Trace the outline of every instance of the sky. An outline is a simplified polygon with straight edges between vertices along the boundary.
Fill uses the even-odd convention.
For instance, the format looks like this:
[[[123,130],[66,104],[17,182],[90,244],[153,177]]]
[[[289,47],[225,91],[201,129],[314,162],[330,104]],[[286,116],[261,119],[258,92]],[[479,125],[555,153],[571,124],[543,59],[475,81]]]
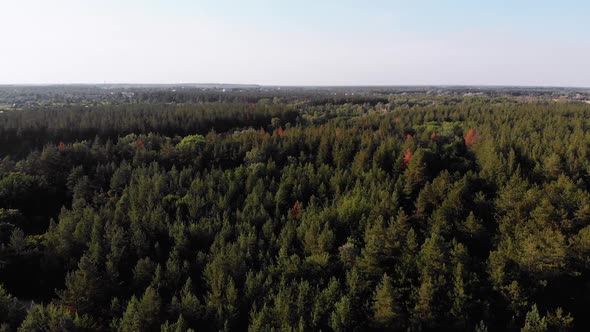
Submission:
[[[534,0],[367,0],[363,1],[341,0],[242,0],[0,0],[0,84],[125,83],[234,83],[276,85],[513,85],[590,87],[590,1],[562,0],[558,1]]]

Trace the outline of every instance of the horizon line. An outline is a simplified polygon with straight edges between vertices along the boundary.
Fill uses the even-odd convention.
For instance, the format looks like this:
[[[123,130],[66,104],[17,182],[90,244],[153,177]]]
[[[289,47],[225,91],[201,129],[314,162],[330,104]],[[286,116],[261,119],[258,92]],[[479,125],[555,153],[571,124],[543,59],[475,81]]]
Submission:
[[[420,87],[433,87],[456,88],[466,87],[479,88],[558,88],[581,89],[590,89],[590,86],[558,85],[546,85],[508,84],[360,84],[356,85],[352,84],[271,84],[249,83],[219,83],[213,82],[209,83],[189,82],[161,83],[114,83],[104,82],[100,83],[94,82],[85,83],[81,82],[73,83],[0,83],[0,87],[14,86],[19,87],[40,87],[63,86],[230,86],[253,87],[275,87],[298,88],[348,88],[352,87],[359,88],[373,88]]]

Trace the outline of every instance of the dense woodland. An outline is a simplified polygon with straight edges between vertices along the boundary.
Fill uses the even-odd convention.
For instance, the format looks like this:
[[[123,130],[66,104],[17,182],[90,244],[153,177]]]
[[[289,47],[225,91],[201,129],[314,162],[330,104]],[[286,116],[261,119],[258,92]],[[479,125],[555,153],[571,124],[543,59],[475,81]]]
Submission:
[[[557,331],[590,330],[590,104],[579,102],[552,102],[550,98],[519,98],[509,95],[464,96],[460,95],[322,92],[307,91],[281,92],[242,90],[228,93],[147,89],[134,92],[133,97],[96,92],[103,97],[67,100],[61,88],[43,102],[5,109],[0,115],[0,322],[2,331],[354,331],[377,330],[422,331]],[[28,100],[30,94],[5,90],[0,97]]]

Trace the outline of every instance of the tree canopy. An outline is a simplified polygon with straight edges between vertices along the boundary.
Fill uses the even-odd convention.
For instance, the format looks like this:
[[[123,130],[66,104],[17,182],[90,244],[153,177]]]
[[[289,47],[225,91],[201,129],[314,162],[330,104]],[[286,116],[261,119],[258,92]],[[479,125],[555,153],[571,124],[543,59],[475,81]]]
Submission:
[[[475,96],[358,90],[356,97],[338,89],[333,93],[298,90],[287,92],[238,91],[224,95],[214,91],[133,90],[134,96],[72,89],[70,101],[63,91],[32,90],[41,98],[0,114],[0,330],[37,331],[158,331],[281,330],[322,331],[401,330],[554,331],[590,329],[588,285],[590,281],[590,105],[578,102],[558,103],[538,95],[528,98],[498,92]],[[29,100],[34,92],[1,92],[0,97]]]

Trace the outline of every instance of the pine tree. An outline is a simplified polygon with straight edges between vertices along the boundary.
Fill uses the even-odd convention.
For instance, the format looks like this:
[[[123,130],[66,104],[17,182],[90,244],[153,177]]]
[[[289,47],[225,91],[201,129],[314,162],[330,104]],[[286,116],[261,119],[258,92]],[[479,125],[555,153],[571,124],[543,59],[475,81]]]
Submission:
[[[414,319],[419,326],[425,325],[427,327],[431,326],[434,322],[436,318],[435,299],[435,287],[430,276],[426,276],[422,281],[418,290],[417,295],[417,299],[416,304],[413,311]]]
[[[540,315],[537,308],[536,304],[534,304],[531,309],[526,315],[525,324],[521,330],[521,332],[544,332],[548,330],[547,321],[546,317]]]
[[[65,282],[66,287],[64,291],[60,292],[60,296],[62,303],[71,307],[81,313],[90,313],[95,312],[96,308],[102,303],[102,298],[106,295],[102,287],[102,283],[98,268],[96,264],[89,255],[84,255],[80,260],[77,270],[67,275]]]
[[[140,318],[141,325],[143,330],[150,330],[157,326],[161,304],[161,301],[159,295],[155,289],[151,287],[147,287],[141,299],[137,305],[137,311]]]
[[[354,319],[353,308],[350,299],[345,295],[335,304],[335,308],[331,315],[330,322],[331,328],[335,331],[347,331],[351,329],[354,325]]]
[[[194,322],[200,318],[201,308],[201,304],[198,299],[194,294],[192,288],[192,282],[190,276],[186,282],[181,292],[180,301],[180,310],[182,318],[187,317],[186,319],[190,322]]]
[[[374,301],[373,308],[373,321],[376,326],[382,328],[392,328],[396,322],[396,319],[398,315],[398,309],[394,297],[394,293],[391,278],[386,274],[384,274],[374,293],[373,300]]]
[[[138,308],[139,302],[135,296],[132,296],[130,300],[127,305],[127,307],[120,321],[117,325],[117,330],[121,332],[129,332],[140,331],[142,327],[142,323]]]

